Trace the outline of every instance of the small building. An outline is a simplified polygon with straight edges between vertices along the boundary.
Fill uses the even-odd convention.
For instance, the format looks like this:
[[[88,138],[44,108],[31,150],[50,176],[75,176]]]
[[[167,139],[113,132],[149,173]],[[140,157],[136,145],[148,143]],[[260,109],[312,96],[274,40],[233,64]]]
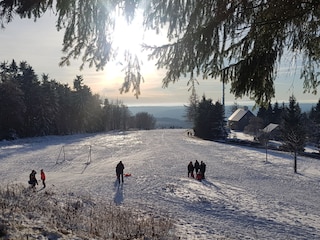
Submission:
[[[228,119],[228,125],[231,130],[242,131],[243,131],[245,127],[249,124],[250,119],[255,116],[251,111],[246,108],[238,108]]]
[[[263,129],[262,128],[262,132],[266,133],[267,135],[268,133],[269,139],[278,139],[280,135],[280,131],[279,126],[278,124],[271,123],[269,124]]]

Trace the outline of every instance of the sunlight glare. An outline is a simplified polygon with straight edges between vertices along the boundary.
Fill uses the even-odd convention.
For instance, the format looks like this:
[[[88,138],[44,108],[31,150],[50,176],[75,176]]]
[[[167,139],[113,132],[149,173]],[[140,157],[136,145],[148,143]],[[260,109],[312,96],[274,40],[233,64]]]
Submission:
[[[114,45],[119,52],[121,54],[122,54],[127,50],[131,52],[132,54],[136,54],[139,57],[141,57],[141,51],[142,53],[141,47],[142,41],[143,43],[144,32],[142,24],[142,19],[138,18],[138,15],[129,25],[123,16],[118,16],[116,20],[116,22],[114,34]]]

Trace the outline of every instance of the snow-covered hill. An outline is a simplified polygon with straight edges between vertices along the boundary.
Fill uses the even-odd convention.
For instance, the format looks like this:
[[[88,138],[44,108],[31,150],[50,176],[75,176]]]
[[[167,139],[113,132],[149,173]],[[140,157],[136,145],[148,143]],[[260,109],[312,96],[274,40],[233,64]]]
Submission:
[[[206,141],[187,136],[186,130],[164,130],[119,132],[100,134],[65,136],[61,137],[56,136],[0,142],[0,179],[2,184],[21,183],[27,187],[29,174],[33,168],[38,172],[43,168],[47,175],[47,189],[58,194],[68,192],[80,195],[84,194],[106,202],[142,209],[146,212],[169,216],[176,221],[177,235],[184,239],[320,239],[320,164],[319,160],[302,157],[298,159],[298,174],[293,174],[293,162],[291,154],[268,151],[268,162],[266,162],[265,150],[261,150]],[[197,160],[206,162],[207,167],[206,180],[201,182],[187,177],[187,163]],[[125,165],[125,172],[131,173],[131,177],[126,177],[123,186],[118,186],[115,177],[115,166],[121,160]]]

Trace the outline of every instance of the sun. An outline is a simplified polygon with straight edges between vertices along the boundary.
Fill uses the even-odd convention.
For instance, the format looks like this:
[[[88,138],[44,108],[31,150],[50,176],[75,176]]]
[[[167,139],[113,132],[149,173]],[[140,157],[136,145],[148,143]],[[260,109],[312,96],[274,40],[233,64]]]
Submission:
[[[115,30],[113,34],[113,42],[114,46],[120,54],[124,53],[125,51],[129,51],[129,52],[138,56],[141,57],[142,50],[141,46],[144,40],[144,31],[142,23],[142,19],[138,16],[137,15],[131,23],[127,23],[126,19],[122,16],[118,16],[116,19],[115,28]]]

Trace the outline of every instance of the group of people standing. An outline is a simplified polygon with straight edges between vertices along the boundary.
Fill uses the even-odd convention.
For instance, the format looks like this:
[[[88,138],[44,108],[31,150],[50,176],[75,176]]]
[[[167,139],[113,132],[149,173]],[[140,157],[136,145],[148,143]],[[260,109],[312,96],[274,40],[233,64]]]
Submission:
[[[38,186],[38,181],[36,177],[37,172],[34,170],[33,169],[29,176],[29,180],[28,184],[29,183],[31,188],[35,190],[36,186],[37,184]],[[46,176],[43,169],[42,168],[40,172],[40,176],[43,186],[44,189],[46,186],[45,179],[46,181]]]
[[[205,179],[206,164],[202,161],[199,163],[197,159],[194,164],[192,163],[194,162],[190,161],[187,168],[188,170],[188,177],[196,178],[197,180],[202,181],[200,180]]]

